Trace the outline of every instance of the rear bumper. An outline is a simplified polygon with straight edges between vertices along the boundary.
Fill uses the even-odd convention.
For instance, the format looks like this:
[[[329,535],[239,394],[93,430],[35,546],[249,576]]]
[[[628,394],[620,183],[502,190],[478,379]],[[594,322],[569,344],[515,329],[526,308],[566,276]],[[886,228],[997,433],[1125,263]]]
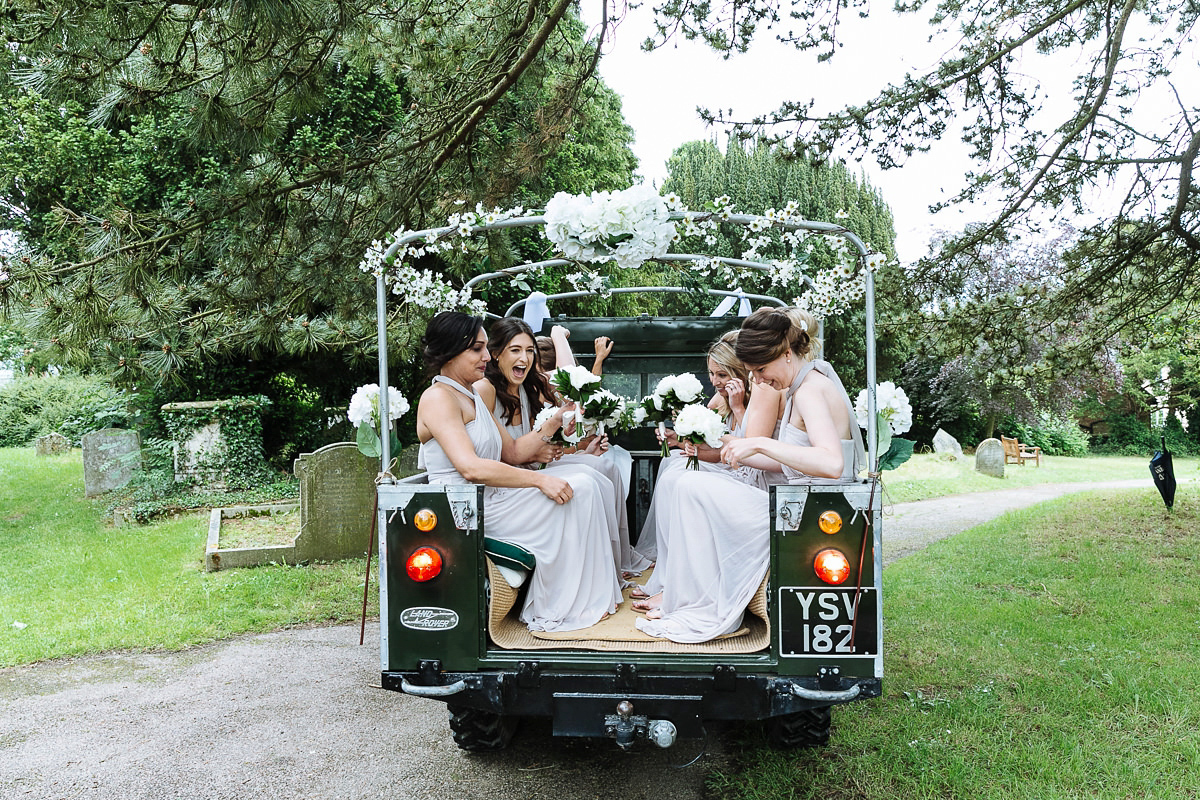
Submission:
[[[410,693],[504,715],[552,717],[556,736],[603,736],[605,715],[612,714],[620,701],[632,702],[635,713],[654,719],[668,719],[675,724],[681,737],[700,737],[706,720],[746,721],[766,719],[812,708],[828,706],[881,695],[880,678],[841,678],[830,680],[757,674],[738,675],[729,670],[716,675],[674,675],[616,674],[529,672],[440,673],[436,676],[414,672],[383,672],[382,685],[385,689]]]

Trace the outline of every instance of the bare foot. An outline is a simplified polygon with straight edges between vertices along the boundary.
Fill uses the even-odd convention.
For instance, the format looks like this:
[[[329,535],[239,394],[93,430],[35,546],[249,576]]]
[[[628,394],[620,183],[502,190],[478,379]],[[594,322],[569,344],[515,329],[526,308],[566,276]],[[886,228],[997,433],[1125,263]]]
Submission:
[[[659,610],[662,600],[661,591],[660,593],[642,600],[636,600],[631,603],[631,607],[636,611],[647,613],[648,617],[650,612]]]
[[[645,615],[647,619],[652,619],[654,620],[661,619],[663,615],[662,614],[661,608],[656,606],[647,611]]]

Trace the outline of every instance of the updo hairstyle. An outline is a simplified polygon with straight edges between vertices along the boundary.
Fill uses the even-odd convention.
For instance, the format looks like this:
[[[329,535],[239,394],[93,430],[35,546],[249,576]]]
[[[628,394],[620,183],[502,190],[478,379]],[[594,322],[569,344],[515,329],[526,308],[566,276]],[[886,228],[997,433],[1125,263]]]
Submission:
[[[540,371],[545,372],[551,372],[555,370],[557,366],[557,354],[554,342],[552,338],[548,336],[536,336],[535,341],[538,352]]]
[[[816,337],[816,322],[810,313],[797,308],[764,307],[755,311],[744,320],[736,341],[735,349],[736,355],[747,368],[763,366],[790,351],[802,359],[819,357],[821,347],[820,341]]]
[[[493,323],[490,328],[488,348],[492,358],[485,367],[485,376],[495,389],[497,399],[502,407],[506,424],[512,425],[516,414],[520,411],[519,395],[510,392],[508,380],[501,370],[497,356],[519,335],[526,334],[536,346],[537,340],[528,324],[518,317],[505,317]],[[549,382],[540,369],[541,350],[535,350],[535,357],[523,380],[530,403],[532,413],[539,411],[544,403],[555,403],[554,395]],[[533,419],[522,421],[531,424]]]
[[[422,356],[428,372],[432,375],[439,373],[446,363],[471,347],[477,334],[483,326],[483,318],[455,311],[443,311],[435,315],[429,322],[421,340]]]

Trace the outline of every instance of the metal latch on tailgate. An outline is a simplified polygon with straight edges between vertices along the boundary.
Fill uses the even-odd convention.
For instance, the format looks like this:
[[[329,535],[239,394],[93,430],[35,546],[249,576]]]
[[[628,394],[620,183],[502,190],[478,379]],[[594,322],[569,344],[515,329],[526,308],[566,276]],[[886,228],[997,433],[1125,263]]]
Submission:
[[[808,494],[801,494],[799,499],[790,499],[778,501],[776,515],[776,528],[780,531],[795,531],[799,530]]]

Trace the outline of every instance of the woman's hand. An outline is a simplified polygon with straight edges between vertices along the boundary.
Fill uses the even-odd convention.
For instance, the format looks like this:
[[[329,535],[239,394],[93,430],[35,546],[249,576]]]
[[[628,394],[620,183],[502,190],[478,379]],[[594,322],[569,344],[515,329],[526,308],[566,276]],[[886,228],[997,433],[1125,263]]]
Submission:
[[[553,443],[543,443],[538,449],[534,455],[533,460],[546,464],[556,461],[563,455],[563,449],[560,445]]]
[[[725,394],[730,409],[735,416],[739,417],[745,412],[745,385],[739,378],[731,378],[725,385]]]
[[[594,350],[596,358],[601,362],[611,354],[614,344],[611,338],[604,336],[599,336],[594,341]]]
[[[568,340],[571,332],[566,327],[559,325],[554,325],[551,330],[550,335],[551,339],[557,339]]]
[[[744,459],[762,452],[758,446],[757,437],[753,438],[735,438],[726,443],[721,451],[721,461],[736,469]]]
[[[656,436],[660,443],[664,443],[670,448],[677,448],[682,446],[678,437],[673,429],[666,429],[665,432],[656,428]]]
[[[553,500],[558,504],[564,504],[572,498],[573,494],[573,490],[571,486],[567,481],[552,475],[540,474],[541,479],[538,484],[538,487],[546,497]]]
[[[606,434],[592,437],[588,442],[584,451],[588,455],[600,456],[604,454],[609,448],[608,438]]]

